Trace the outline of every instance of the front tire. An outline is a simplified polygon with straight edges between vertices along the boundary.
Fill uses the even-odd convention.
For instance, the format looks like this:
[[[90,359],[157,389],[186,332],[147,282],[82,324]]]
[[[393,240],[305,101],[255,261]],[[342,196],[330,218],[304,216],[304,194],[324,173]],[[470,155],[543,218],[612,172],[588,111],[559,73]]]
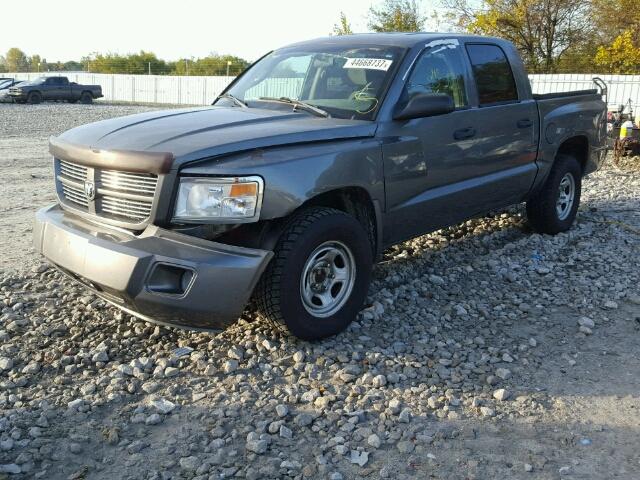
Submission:
[[[28,96],[26,101],[30,104],[40,104],[42,101],[42,95],[38,92],[31,92]]]
[[[539,192],[527,202],[526,209],[529,223],[536,232],[554,235],[568,230],[574,222],[580,202],[581,192],[582,168],[575,157],[568,155],[558,155],[545,183]]]
[[[295,214],[286,227],[274,250],[275,254],[256,289],[255,299],[259,312],[278,326],[285,326],[293,335],[304,340],[317,340],[339,333],[349,325],[362,307],[369,287],[373,258],[372,248],[366,231],[354,217],[336,209],[321,207],[314,207]]]

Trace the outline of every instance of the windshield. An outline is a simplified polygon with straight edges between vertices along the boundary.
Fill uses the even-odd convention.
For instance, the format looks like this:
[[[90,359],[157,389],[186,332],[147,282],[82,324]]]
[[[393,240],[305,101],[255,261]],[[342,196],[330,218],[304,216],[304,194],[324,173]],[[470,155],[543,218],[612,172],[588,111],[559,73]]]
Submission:
[[[270,108],[291,108],[291,105],[274,102],[268,99],[283,98],[295,100],[317,107],[338,118],[371,120],[380,106],[384,95],[404,49],[398,47],[378,46],[349,47],[325,45],[305,46],[285,48],[271,53],[254,65],[226,92],[251,107]],[[217,103],[233,106],[233,100],[229,98],[220,98]]]
[[[41,76],[42,77],[38,77],[33,80],[25,82],[26,84],[31,85],[36,85],[43,84],[46,80],[47,77]]]

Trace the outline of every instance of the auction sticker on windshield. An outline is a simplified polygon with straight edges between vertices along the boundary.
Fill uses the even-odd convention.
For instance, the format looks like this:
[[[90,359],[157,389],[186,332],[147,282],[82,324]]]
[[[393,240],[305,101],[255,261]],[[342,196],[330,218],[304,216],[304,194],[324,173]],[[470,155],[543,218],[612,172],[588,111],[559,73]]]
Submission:
[[[370,69],[386,71],[388,70],[393,62],[393,60],[384,59],[368,58],[348,58],[343,68],[355,68]]]

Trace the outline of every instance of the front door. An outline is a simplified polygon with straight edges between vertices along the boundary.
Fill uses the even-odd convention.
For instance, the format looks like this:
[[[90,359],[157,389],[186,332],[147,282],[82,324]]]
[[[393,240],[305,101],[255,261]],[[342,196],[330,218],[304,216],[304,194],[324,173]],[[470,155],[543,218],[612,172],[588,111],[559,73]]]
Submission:
[[[61,95],[61,91],[60,80],[58,77],[50,77],[46,80],[45,87],[43,90],[43,100],[56,100],[60,99]]]
[[[438,116],[387,122],[380,125],[380,134],[386,139],[382,146],[384,161],[386,204],[386,215],[384,237],[385,243],[393,243],[445,224],[455,223],[466,216],[470,206],[461,205],[447,205],[446,198],[450,192],[450,186],[481,173],[482,165],[472,162],[477,148],[476,126],[469,122],[469,96],[468,73],[463,47],[455,40],[444,40],[426,48],[416,60],[407,80],[398,105],[403,106],[414,95],[421,93],[446,93],[452,97],[456,108],[454,112]]]

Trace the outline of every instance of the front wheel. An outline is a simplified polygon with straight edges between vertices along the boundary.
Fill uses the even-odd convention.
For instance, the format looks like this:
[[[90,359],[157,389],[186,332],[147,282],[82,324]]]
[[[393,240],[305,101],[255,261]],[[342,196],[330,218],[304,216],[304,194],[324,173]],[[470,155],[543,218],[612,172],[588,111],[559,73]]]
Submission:
[[[31,92],[28,96],[26,101],[30,104],[40,104],[42,101],[42,95],[38,92]]]
[[[85,104],[91,104],[93,100],[91,93],[87,92],[83,92],[80,97],[80,103]]]
[[[559,155],[556,159],[547,179],[540,191],[528,201],[526,207],[528,220],[533,229],[539,233],[556,234],[568,230],[574,222],[580,202],[581,190],[582,169],[579,163],[572,155]]]
[[[274,251],[274,256],[257,287],[255,297],[258,311],[274,323],[285,326],[295,336],[305,340],[316,340],[333,335],[345,329],[356,316],[363,304],[368,290],[373,260],[372,248],[366,231],[355,218],[341,211],[332,208],[314,207],[298,213],[292,218],[280,238]]]

